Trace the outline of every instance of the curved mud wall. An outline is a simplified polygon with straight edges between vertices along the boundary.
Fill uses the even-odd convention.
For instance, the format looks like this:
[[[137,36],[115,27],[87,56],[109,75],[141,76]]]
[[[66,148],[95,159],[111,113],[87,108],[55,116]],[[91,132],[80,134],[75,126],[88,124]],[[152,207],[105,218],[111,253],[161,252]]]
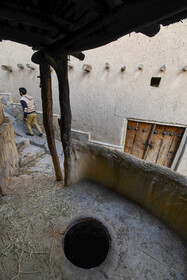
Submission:
[[[187,177],[181,175],[167,168],[138,159],[130,155],[113,150],[97,147],[99,146],[88,144],[73,143],[72,147],[71,172],[69,179],[68,184],[72,184],[84,179],[89,179],[101,184],[131,199],[158,217],[165,222],[185,240],[187,241]]]
[[[0,103],[0,195],[2,194],[6,194],[6,189],[8,180],[11,176],[15,174],[15,171],[18,166],[19,162],[19,158],[16,146],[14,139],[14,133],[11,122],[10,121],[7,117],[4,117],[1,102]]]

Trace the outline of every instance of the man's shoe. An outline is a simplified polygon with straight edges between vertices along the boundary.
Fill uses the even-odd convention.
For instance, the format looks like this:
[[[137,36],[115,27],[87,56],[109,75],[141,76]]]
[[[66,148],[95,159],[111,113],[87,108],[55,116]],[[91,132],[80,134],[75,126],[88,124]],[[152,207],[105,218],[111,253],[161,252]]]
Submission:
[[[34,134],[31,134],[27,132],[26,135],[30,136],[34,136]]]
[[[42,137],[43,135],[43,133],[40,133],[39,136]]]

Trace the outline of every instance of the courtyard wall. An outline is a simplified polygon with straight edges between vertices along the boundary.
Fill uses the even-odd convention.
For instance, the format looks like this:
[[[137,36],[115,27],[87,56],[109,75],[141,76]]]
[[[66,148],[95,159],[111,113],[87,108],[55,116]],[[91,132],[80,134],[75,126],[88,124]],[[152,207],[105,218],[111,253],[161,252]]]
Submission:
[[[186,127],[187,123],[187,116],[186,112],[187,102],[187,71],[182,71],[187,64],[187,19],[185,21],[161,28],[161,30],[155,37],[151,38],[139,33],[133,33],[105,46],[84,52],[86,56],[84,61],[80,61],[72,57],[70,57],[73,68],[69,68],[69,73],[70,93],[72,113],[72,128],[88,135],[91,142],[113,146],[122,150],[125,142],[126,130],[128,119],[148,122],[153,123],[167,124]],[[0,92],[11,92],[15,102],[19,102],[18,88],[21,86],[27,87],[28,94],[34,95],[37,110],[41,110],[39,67],[30,61],[33,51],[30,47],[7,41],[0,42],[0,65],[12,65],[13,72],[8,72],[0,69]],[[54,114],[59,114],[58,89],[58,85],[55,73],[52,70],[52,81],[54,110]],[[185,141],[183,141],[183,147],[180,146],[183,160],[178,165],[178,170],[187,174],[186,166],[187,160],[187,151]],[[159,87],[151,87],[150,82],[152,77],[160,77],[161,81]],[[82,68],[85,63],[92,66],[92,72],[85,72]],[[17,64],[24,64],[24,69],[17,68]],[[29,64],[35,68],[34,71],[25,65]],[[164,72],[160,70],[164,64],[166,68]],[[120,68],[125,66],[126,70],[122,72]],[[104,66],[109,63],[109,70]],[[140,71],[139,65],[143,65]]]

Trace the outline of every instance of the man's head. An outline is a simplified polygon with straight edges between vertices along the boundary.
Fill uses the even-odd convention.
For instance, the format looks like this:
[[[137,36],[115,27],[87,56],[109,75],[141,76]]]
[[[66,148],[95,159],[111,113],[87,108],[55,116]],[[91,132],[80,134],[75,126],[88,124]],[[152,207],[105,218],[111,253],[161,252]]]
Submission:
[[[26,95],[27,91],[24,87],[23,87],[19,88],[20,97],[21,96]]]

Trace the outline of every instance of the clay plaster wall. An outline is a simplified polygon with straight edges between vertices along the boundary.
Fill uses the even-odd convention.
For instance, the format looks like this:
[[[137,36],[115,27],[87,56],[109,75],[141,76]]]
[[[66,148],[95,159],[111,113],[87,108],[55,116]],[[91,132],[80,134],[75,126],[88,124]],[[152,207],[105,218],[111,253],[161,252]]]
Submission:
[[[91,139],[99,141],[108,142],[115,145],[122,145],[124,140],[124,123],[127,118],[132,118],[150,121],[162,122],[187,125],[187,117],[185,110],[187,103],[187,72],[183,72],[182,69],[187,63],[187,19],[186,21],[165,27],[153,38],[146,37],[145,35],[133,33],[103,47],[85,52],[86,57],[84,61],[79,61],[71,56],[71,62],[74,67],[69,73],[71,96],[71,100],[73,120],[72,124],[74,129],[86,131],[91,133]],[[28,89],[28,93],[34,95],[38,111],[41,110],[41,104],[39,82],[39,69],[38,65],[34,65],[30,60],[33,53],[32,49],[26,46],[7,41],[0,42],[0,64],[12,65],[13,72],[4,71],[0,69],[0,92],[8,92],[12,93],[14,100],[19,101],[18,87],[24,86]],[[58,95],[58,87],[55,73],[52,71],[52,78],[54,101],[54,113],[59,114]],[[160,76],[162,80],[159,88],[150,87],[150,81],[153,76]],[[92,64],[92,72],[86,74],[82,69],[83,64]],[[31,70],[25,66],[28,63],[34,66],[36,70]],[[165,64],[167,68],[165,72],[160,72],[160,67]],[[110,64],[111,68],[107,71],[105,68],[106,61]],[[23,64],[25,68],[22,70],[17,67],[17,63]],[[142,71],[138,69],[139,64],[143,64],[144,68]],[[125,64],[126,70],[123,74],[120,70]]]
[[[134,201],[158,217],[169,225],[173,229],[182,236],[183,239],[187,240],[187,178],[167,168],[143,161],[140,160],[130,155],[116,151],[114,151],[91,144],[81,144],[77,142],[73,144],[73,149],[71,163],[72,168],[69,180],[69,184],[73,184],[83,179],[90,179],[116,191]]]
[[[182,23],[177,23],[168,27],[163,27],[159,33],[153,38],[146,37],[145,35],[133,33],[122,38],[106,46],[84,52],[86,56],[85,61],[79,61],[71,56],[71,62],[74,68],[69,70],[69,76],[71,97],[72,119],[72,129],[86,132],[91,141],[113,145],[117,146],[119,149],[123,149],[126,127],[128,119],[133,119],[164,124],[187,126],[187,116],[186,112],[187,102],[187,72],[182,71],[183,67],[187,64],[187,19]],[[34,96],[37,110],[41,110],[41,103],[39,82],[39,67],[31,62],[31,57],[33,53],[32,49],[26,46],[7,41],[0,42],[0,65],[7,64],[12,66],[14,72],[9,72],[0,70],[0,92],[11,92],[13,96],[14,101],[19,102],[18,87],[23,86],[28,89],[28,93]],[[54,109],[54,114],[59,114],[58,84],[54,70],[52,73],[52,81]],[[161,82],[158,88],[151,87],[150,82],[152,77],[161,77]],[[187,174],[186,161],[182,159],[178,167],[182,172]],[[84,63],[92,65],[92,71],[88,74],[81,69]],[[28,63],[35,67],[34,71],[25,66]],[[17,67],[17,63],[23,64],[25,68],[22,70]],[[161,73],[160,69],[165,63],[166,71]],[[111,69],[105,70],[105,63],[109,63]],[[183,159],[187,158],[187,148],[183,153]],[[120,70],[122,66],[126,66],[126,71],[122,72]],[[139,64],[143,64],[143,70],[138,69]]]
[[[10,177],[10,176],[14,175],[19,163],[19,158],[17,150],[14,139],[14,133],[11,122],[10,121],[7,117],[4,117],[2,111],[3,113],[1,102],[0,103],[0,194],[6,194],[6,189],[8,181]]]
[[[186,113],[187,101],[187,72],[183,72],[182,69],[187,63],[187,20],[185,23],[178,24],[163,28],[159,34],[152,38],[149,38],[141,34],[133,34],[124,37],[113,43],[101,48],[86,52],[86,58],[84,62],[79,62],[72,58],[72,64],[74,64],[74,69],[70,70],[71,94],[73,118],[73,127],[90,132],[90,136],[92,140],[104,142],[108,142],[115,145],[123,145],[124,141],[124,135],[127,119],[136,119],[145,121],[183,125],[187,126],[187,117]],[[92,72],[88,74],[81,72],[79,64],[87,63],[92,65]],[[161,82],[159,88],[155,88],[150,86],[151,77],[161,77]],[[160,67],[165,64],[167,68],[165,72],[160,72]],[[110,71],[105,69],[106,61],[111,65]],[[127,70],[121,73],[120,68],[125,65]],[[143,70],[138,70],[139,63],[144,65]]]

